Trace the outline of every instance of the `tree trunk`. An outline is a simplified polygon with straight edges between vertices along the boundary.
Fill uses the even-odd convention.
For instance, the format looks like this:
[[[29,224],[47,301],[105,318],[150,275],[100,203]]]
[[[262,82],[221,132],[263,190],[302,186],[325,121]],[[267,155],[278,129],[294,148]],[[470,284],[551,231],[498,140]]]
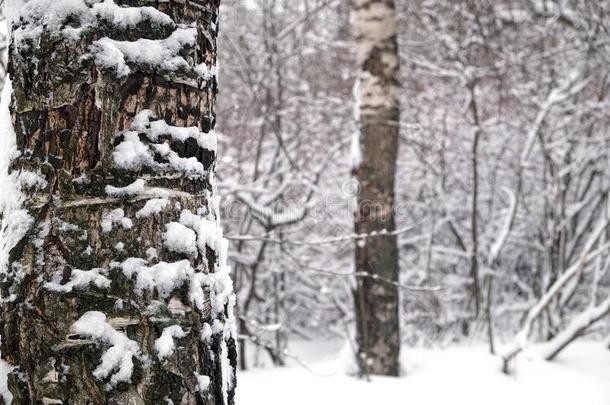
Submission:
[[[360,128],[358,156],[353,161],[355,175],[361,186],[355,220],[355,229],[358,234],[385,231],[389,233],[395,230],[394,207],[394,182],[399,135],[399,126],[397,28],[394,4],[392,0],[353,0],[353,22],[356,38],[359,73],[356,92]],[[395,234],[377,238],[370,238],[356,243],[355,252],[356,269],[358,276],[355,297],[357,324],[358,362],[362,374],[398,375],[400,343],[399,322],[399,299],[398,282],[399,272],[397,243]]]
[[[4,212],[1,240],[9,256],[2,274],[2,357],[14,367],[7,380],[15,404],[210,404],[232,404],[235,385],[236,353],[232,311],[234,300],[226,259],[227,242],[218,223],[218,201],[215,195],[214,175],[216,156],[215,120],[216,76],[216,43],[219,0],[199,2],[159,2],[129,1],[96,3],[85,0],[67,3],[30,0],[20,11],[22,18],[14,20],[9,69],[14,91],[10,105],[19,156],[11,162],[10,177],[22,192],[13,210]]]

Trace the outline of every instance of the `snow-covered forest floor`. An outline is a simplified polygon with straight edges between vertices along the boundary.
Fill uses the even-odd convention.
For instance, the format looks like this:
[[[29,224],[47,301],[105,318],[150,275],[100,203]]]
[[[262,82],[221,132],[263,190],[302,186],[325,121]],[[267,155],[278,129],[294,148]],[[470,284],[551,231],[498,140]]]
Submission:
[[[535,348],[526,355],[520,356],[513,374],[508,376],[500,372],[500,359],[490,355],[484,345],[461,346],[442,349],[406,348],[402,354],[404,372],[401,378],[372,377],[371,382],[350,376],[345,361],[348,350],[338,342],[310,343],[292,342],[289,351],[306,364],[306,368],[293,358],[285,368],[271,367],[240,372],[237,393],[237,403],[253,405],[324,405],[328,404],[441,405],[457,404],[482,405],[548,405],[606,405],[610,404],[610,351],[602,350],[601,342],[577,342],[564,351],[555,362],[547,362],[537,357]]]

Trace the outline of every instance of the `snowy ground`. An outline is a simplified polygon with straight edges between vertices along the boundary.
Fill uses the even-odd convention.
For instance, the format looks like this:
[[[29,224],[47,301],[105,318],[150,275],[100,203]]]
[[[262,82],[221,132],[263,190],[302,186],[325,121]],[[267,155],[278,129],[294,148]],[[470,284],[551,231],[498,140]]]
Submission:
[[[241,372],[238,377],[237,404],[260,405],[318,405],[333,404],[368,405],[372,404],[395,405],[551,405],[610,405],[610,352],[599,343],[584,343],[571,344],[553,363],[537,359],[534,353],[520,357],[515,375],[507,376],[500,372],[500,361],[489,354],[484,346],[460,347],[442,350],[420,349],[407,349],[403,355],[406,374],[400,378],[374,378],[369,382],[353,378],[345,374],[345,361],[340,360],[339,356],[325,353],[336,353],[339,346],[327,343],[322,345],[302,344],[292,345],[290,350],[301,358],[309,360],[310,371],[293,363],[285,368],[270,368]]]

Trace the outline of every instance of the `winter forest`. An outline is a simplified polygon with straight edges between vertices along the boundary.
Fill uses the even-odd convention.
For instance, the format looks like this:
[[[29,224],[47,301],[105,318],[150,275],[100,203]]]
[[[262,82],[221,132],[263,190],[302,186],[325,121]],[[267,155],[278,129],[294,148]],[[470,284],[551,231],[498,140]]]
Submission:
[[[610,404],[610,0],[0,0],[0,397],[5,404],[368,405]]]

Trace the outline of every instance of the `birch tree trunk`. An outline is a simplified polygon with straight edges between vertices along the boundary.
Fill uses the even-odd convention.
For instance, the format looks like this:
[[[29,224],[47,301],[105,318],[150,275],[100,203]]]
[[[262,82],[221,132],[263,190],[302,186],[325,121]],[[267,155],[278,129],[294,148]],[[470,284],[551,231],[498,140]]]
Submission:
[[[12,161],[9,176],[19,193],[12,209],[4,211],[1,239],[4,251],[10,252],[2,274],[2,357],[14,367],[7,380],[15,404],[233,404],[236,358],[232,309],[234,298],[226,260],[227,243],[218,224],[218,204],[214,182],[216,154],[215,122],[216,74],[216,46],[219,0],[196,2],[95,1],[60,1],[30,0],[21,9],[14,23],[8,65],[13,87],[11,112],[19,156]]]
[[[355,175],[361,186],[355,221],[355,229],[358,234],[385,230],[389,233],[395,230],[394,208],[394,182],[398,144],[399,128],[397,28],[394,4],[392,0],[353,0],[352,22],[356,35],[357,57],[359,72],[356,93],[360,127],[359,144],[360,152],[354,168]],[[356,269],[358,276],[355,294],[357,325],[358,360],[362,374],[399,375],[400,334],[399,329],[398,254],[396,236],[389,235],[385,237],[367,239],[356,244]]]

